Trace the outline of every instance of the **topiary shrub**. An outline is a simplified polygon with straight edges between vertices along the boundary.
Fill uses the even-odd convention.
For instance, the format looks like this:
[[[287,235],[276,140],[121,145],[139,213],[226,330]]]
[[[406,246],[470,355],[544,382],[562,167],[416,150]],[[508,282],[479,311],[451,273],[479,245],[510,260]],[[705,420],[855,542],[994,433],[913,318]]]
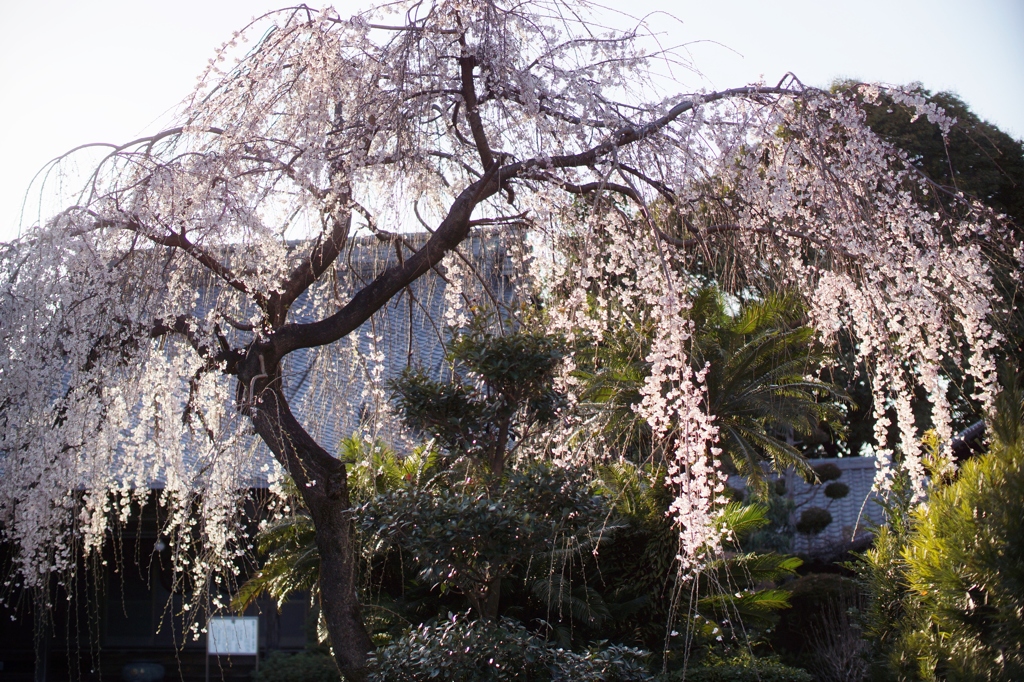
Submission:
[[[848,485],[844,483],[836,481],[833,481],[826,486],[824,492],[825,496],[831,499],[839,499],[844,498],[848,495],[850,490]]]
[[[731,659],[715,661],[687,671],[685,677],[685,682],[814,682],[813,676],[803,669],[787,666],[775,658],[752,658],[748,654]],[[673,679],[682,681],[683,677],[679,675]]]
[[[813,469],[818,479],[822,483],[835,480],[841,477],[842,471],[836,464],[829,462],[813,467]]]
[[[799,520],[796,525],[796,530],[801,533],[807,535],[815,535],[821,532],[832,522],[833,518],[831,514],[828,510],[817,507],[811,507],[802,512]]]
[[[341,678],[333,656],[321,649],[312,649],[293,654],[274,650],[260,664],[259,670],[253,673],[253,682],[340,682]]]
[[[616,646],[580,653],[553,647],[512,620],[470,620],[463,614],[414,628],[402,638],[377,652],[372,665],[370,682],[499,682],[526,681],[549,682],[645,682],[653,680],[641,661],[648,654],[640,650]]]

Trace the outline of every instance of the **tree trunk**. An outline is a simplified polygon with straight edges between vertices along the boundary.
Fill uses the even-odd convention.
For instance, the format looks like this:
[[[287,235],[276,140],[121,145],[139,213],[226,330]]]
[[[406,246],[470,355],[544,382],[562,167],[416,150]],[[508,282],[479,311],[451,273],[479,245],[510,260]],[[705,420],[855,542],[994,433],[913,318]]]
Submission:
[[[334,655],[340,670],[350,682],[361,682],[367,678],[367,655],[374,647],[363,624],[356,588],[357,568],[352,536],[353,522],[347,491],[339,495],[335,485],[328,484],[318,493],[313,491],[321,486],[319,480],[314,488],[304,491],[303,497],[312,517],[316,531],[316,542],[320,557],[319,585],[321,594],[321,607],[330,637]]]
[[[500,576],[493,579],[487,586],[485,599],[483,605],[484,610],[483,617],[489,620],[497,620],[499,611],[499,607],[501,587],[502,580]]]
[[[473,609],[482,620],[498,620],[501,583],[501,576],[494,578],[479,588],[473,587],[463,588],[463,592],[469,601]]]
[[[320,558],[320,577],[321,605],[336,662],[345,679],[351,682],[361,682],[367,678],[367,658],[374,647],[363,624],[356,588],[357,560],[353,538],[353,521],[347,485],[347,473],[344,463],[327,452],[310,436],[292,414],[281,390],[279,366],[265,367],[256,361],[258,348],[245,360],[245,366],[239,374],[238,400],[240,408],[249,416],[256,430],[294,480],[311,515],[316,531],[316,542]],[[247,387],[254,389],[255,401],[248,394]]]

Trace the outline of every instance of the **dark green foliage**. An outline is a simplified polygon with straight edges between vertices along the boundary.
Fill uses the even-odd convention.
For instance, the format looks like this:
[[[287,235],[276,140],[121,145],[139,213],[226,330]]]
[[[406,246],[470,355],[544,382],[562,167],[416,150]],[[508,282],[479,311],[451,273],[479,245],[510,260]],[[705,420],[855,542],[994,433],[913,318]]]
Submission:
[[[1018,385],[1002,392],[999,418],[995,419],[993,445],[988,455],[965,462],[956,481],[934,493],[926,507],[915,514],[915,526],[906,552],[909,590],[917,595],[918,607],[927,617],[927,627],[908,639],[908,648],[916,652],[924,674],[934,673],[940,679],[1024,679],[1024,440],[1023,436],[1024,390]]]
[[[762,628],[774,624],[778,612],[790,608],[789,595],[785,590],[763,586],[795,574],[802,561],[797,557],[774,554],[742,553],[730,557],[712,561],[697,579],[698,585],[698,596],[696,610],[704,618],[743,629]]]
[[[255,602],[258,597],[265,592],[280,605],[294,592],[309,590],[315,594],[320,566],[319,554],[315,541],[315,528],[307,510],[303,507],[293,482],[289,477],[285,483],[289,498],[289,512],[261,529],[256,537],[257,551],[264,561],[258,572],[241,586],[232,601],[232,608],[241,613]]]
[[[418,447],[410,453],[400,454],[382,442],[367,443],[355,434],[340,443],[340,457],[350,465],[349,476],[350,495],[356,503],[372,500],[375,496],[406,488],[427,488],[443,470],[438,452],[424,447]]]
[[[623,463],[593,471],[564,468],[522,457],[520,446],[537,426],[554,418],[561,401],[550,384],[560,353],[556,342],[522,331],[499,336],[473,331],[452,341],[453,380],[444,384],[412,372],[395,383],[398,406],[408,423],[433,438],[434,448],[402,457],[378,444],[368,445],[354,438],[344,442],[341,455],[349,463],[353,499],[361,502],[354,516],[363,542],[364,602],[369,627],[380,646],[378,679],[561,679],[565,680],[646,679],[641,651],[603,644],[588,649],[588,642],[604,640],[662,650],[668,638],[670,666],[682,663],[688,646],[715,648],[723,637],[731,648],[774,622],[776,612],[786,607],[788,594],[769,585],[793,574],[800,561],[792,557],[744,552],[738,543],[765,528],[770,506],[731,503],[721,519],[736,541],[689,586],[677,575],[678,531],[666,513],[672,498],[664,468]],[[315,581],[317,563],[302,561],[300,575],[277,575],[291,557],[316,558],[307,518],[301,510],[268,531],[260,547],[271,557],[250,593],[280,584]],[[438,619],[441,613],[469,608],[474,618]],[[687,646],[682,636],[666,637],[671,626],[696,633]],[[778,377],[766,369],[765,382]]]
[[[564,401],[551,387],[554,372],[563,355],[562,346],[558,340],[541,334],[520,330],[497,336],[485,330],[485,320],[479,320],[464,334],[452,340],[449,351],[454,370],[452,381],[435,381],[419,371],[407,371],[394,385],[396,406],[408,426],[433,437],[441,451],[450,458],[467,457],[478,465],[480,473],[488,477],[495,486],[499,484],[509,449],[529,436],[532,428],[550,422]]]
[[[785,496],[786,488],[785,479],[779,478],[767,493],[756,497],[757,503],[765,506],[767,510],[765,515],[767,522],[764,526],[748,534],[742,541],[742,546],[746,551],[788,553],[791,549],[794,530],[791,518],[795,505],[792,499]]]
[[[674,630],[691,633],[690,649],[734,646],[736,642],[744,642],[774,622],[775,613],[787,607],[788,594],[770,585],[793,575],[800,562],[798,558],[775,554],[759,554],[742,551],[750,536],[769,524],[766,505],[730,503],[723,511],[721,521],[732,537],[723,556],[709,558],[708,566],[693,582],[683,581],[677,573],[675,559],[678,552],[678,532],[665,515],[671,497],[663,483],[664,471],[650,466],[642,467],[626,462],[599,469],[600,479],[622,525],[600,549],[597,572],[593,579],[616,618],[601,630],[601,636],[664,652],[670,667],[681,666],[687,655],[685,636],[670,636]]]
[[[992,243],[1002,242],[1002,248],[990,248],[987,253],[993,266],[995,283],[1004,301],[1013,303],[1015,310],[1002,310],[993,321],[1006,340],[994,353],[999,357],[1024,357],[1024,307],[1020,307],[1021,291],[1017,276],[1021,265],[1013,257],[1014,248],[1024,237],[1024,143],[978,117],[958,95],[947,92],[932,93],[919,85],[911,88],[956,120],[947,137],[925,116],[918,117],[912,107],[895,103],[884,93],[876,104],[863,106],[869,127],[888,142],[906,151],[908,160],[934,184],[928,195],[916,197],[933,210],[958,215],[966,204],[960,192],[969,200],[975,200],[1012,221],[1003,239],[993,231]],[[836,372],[833,379],[848,389],[858,407],[848,422],[850,454],[859,454],[862,444],[872,442],[873,424],[870,389],[865,378],[866,367],[854,365],[854,347],[844,338],[840,357],[846,367]],[[951,362],[942,369],[950,381],[949,398],[954,416],[954,431],[967,427],[981,416],[981,406],[971,399],[973,383]],[[918,427],[923,431],[930,426],[930,408],[922,393],[915,399],[915,414]],[[837,82],[834,89],[845,89],[854,84],[848,82]]]
[[[561,468],[516,457],[517,449],[543,425],[554,419],[563,401],[552,387],[554,372],[564,353],[558,340],[520,328],[499,335],[488,331],[484,317],[478,317],[467,332],[453,339],[448,352],[454,371],[449,382],[437,382],[418,372],[408,372],[394,384],[397,406],[408,425],[432,436],[442,455],[438,473],[427,485],[400,489],[374,498],[360,509],[361,529],[374,540],[369,551],[377,556],[397,547],[423,584],[463,595],[481,618],[498,617],[504,578],[544,556],[578,550],[608,518],[603,500],[592,492],[587,472]],[[525,585],[538,584],[529,576],[522,576]]]
[[[806,470],[806,461],[797,449],[787,441],[786,435],[811,436],[824,427],[839,431],[845,394],[835,386],[808,378],[825,358],[822,350],[814,344],[814,330],[804,324],[804,309],[795,295],[771,294],[758,301],[744,303],[737,315],[730,315],[720,292],[710,287],[697,293],[690,314],[696,325],[693,359],[697,369],[711,363],[706,380],[709,412],[716,416],[720,440],[728,465],[744,476],[755,489],[767,489],[761,461],[768,460],[778,472],[791,465]]]
[[[894,145],[908,152],[909,160],[935,183],[950,192],[961,191],[1000,213],[1006,213],[1019,227],[1024,227],[1024,144],[975,115],[963,100],[949,92],[933,93],[919,86],[917,92],[944,110],[946,114],[958,119],[945,140],[938,126],[928,121],[926,117],[917,117],[910,107],[895,104],[883,95],[878,106],[866,106],[867,122],[872,130]],[[949,198],[937,191],[935,200],[948,205]]]
[[[829,462],[812,467],[813,471],[818,481],[822,483],[835,480],[841,477],[842,471],[836,464]]]
[[[850,609],[862,610],[865,599],[861,592],[858,581],[838,574],[824,573],[810,573],[785,585],[792,608],[782,612],[771,638],[772,645],[785,663],[809,669],[814,667],[826,638],[821,636],[827,632],[850,624],[848,618],[844,624],[844,617]]]
[[[904,630],[910,622],[909,612],[914,608],[914,598],[909,591],[907,581],[907,567],[904,554],[911,530],[911,515],[912,497],[910,483],[905,473],[899,472],[888,494],[880,499],[884,513],[884,523],[874,529],[875,537],[873,544],[852,567],[856,570],[869,600],[863,618],[863,632],[871,645],[872,678],[882,680],[897,679],[897,671],[906,667],[910,662],[905,659],[901,650]],[[917,679],[912,675],[908,679]]]
[[[833,500],[845,498],[849,493],[849,486],[843,482],[833,481],[826,486],[824,492],[825,496]]]
[[[786,665],[776,659],[768,658],[755,658],[747,655],[711,662],[687,671],[684,677],[680,674],[669,679],[689,682],[814,682],[814,677],[804,670]]]
[[[357,511],[360,527],[371,541],[370,551],[380,554],[393,544],[414,561],[419,570],[419,579],[430,586],[445,586],[458,589],[475,604],[485,597],[488,587],[497,579],[509,575],[516,565],[525,564],[539,555],[575,547],[606,520],[608,512],[604,499],[594,494],[585,472],[537,463],[507,474],[499,496],[491,497],[484,488],[463,483],[424,490],[408,487],[377,496]]]
[[[312,649],[292,654],[273,650],[260,664],[259,670],[253,674],[253,682],[340,682],[341,677],[333,657],[328,651],[320,649]]]
[[[474,329],[469,333],[457,337],[450,346],[449,355],[461,365],[485,382],[489,398],[502,406],[497,410],[513,408],[526,409],[525,421],[545,423],[553,418],[556,410],[563,402],[562,397],[552,389],[551,382],[554,371],[564,355],[563,344],[559,339],[540,333],[520,330],[502,335],[491,335]]]
[[[803,511],[796,525],[796,530],[801,533],[807,535],[815,535],[821,532],[832,522],[833,518],[831,514],[828,510],[817,507],[812,507]]]
[[[232,608],[239,612],[245,611],[264,591],[280,605],[294,592],[310,591],[315,603],[318,598],[319,554],[315,541],[315,529],[291,478],[286,476],[284,483],[287,502],[282,516],[261,528],[256,538],[257,550],[264,561],[258,572],[241,586],[232,601]],[[434,473],[437,459],[419,450],[402,458],[382,443],[366,443],[354,435],[340,443],[340,457],[352,467],[349,477],[350,494],[354,500],[363,500],[400,486],[417,485]]]
[[[416,627],[404,637],[378,652],[370,679],[374,682],[498,682],[515,681],[590,682],[638,682],[652,679],[642,662],[645,653],[630,648],[614,646],[578,653],[553,647],[528,631],[518,623],[505,619],[500,621],[470,620],[463,614]]]
[[[702,619],[719,623],[723,629],[731,632],[735,641],[744,641],[746,635],[774,624],[777,618],[777,613],[789,607],[787,591],[767,586],[794,576],[802,561],[798,557],[769,553],[742,552],[739,547],[748,536],[767,525],[767,507],[760,504],[729,503],[721,512],[721,526],[730,532],[726,543],[727,553],[712,559],[696,578],[695,611]]]

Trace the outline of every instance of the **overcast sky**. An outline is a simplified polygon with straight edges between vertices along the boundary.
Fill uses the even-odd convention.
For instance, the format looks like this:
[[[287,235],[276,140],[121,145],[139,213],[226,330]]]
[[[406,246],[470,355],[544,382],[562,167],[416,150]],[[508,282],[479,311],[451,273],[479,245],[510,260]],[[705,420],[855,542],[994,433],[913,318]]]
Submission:
[[[17,235],[22,200],[34,174],[51,158],[85,141],[123,142],[158,129],[192,88],[213,51],[254,15],[287,4],[279,0],[35,0],[31,2],[0,0],[0,25],[7,27],[0,49],[0,241]],[[831,0],[720,0],[713,2],[638,0],[622,3],[608,0],[607,5],[640,15],[664,10],[673,16],[655,15],[651,23],[667,32],[666,42],[686,43],[705,80],[686,73],[682,89],[730,87],[757,80],[776,81],[789,70],[807,84],[823,86],[840,77],[889,83],[921,82],[931,90],[952,90],[965,99],[977,114],[1019,138],[1024,137],[1024,0],[865,0],[838,2]],[[343,1],[334,5],[342,15],[350,14],[367,3]]]

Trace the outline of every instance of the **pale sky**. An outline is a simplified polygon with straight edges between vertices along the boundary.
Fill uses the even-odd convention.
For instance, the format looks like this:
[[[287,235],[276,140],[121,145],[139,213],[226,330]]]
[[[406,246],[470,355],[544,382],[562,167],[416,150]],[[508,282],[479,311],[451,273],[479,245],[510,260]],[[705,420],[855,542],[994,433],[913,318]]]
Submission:
[[[33,175],[51,158],[83,142],[123,142],[157,130],[191,89],[213,51],[254,15],[287,4],[279,0],[0,0],[0,25],[7,27],[0,45],[0,155],[0,241],[16,237],[20,224],[39,220],[34,213],[20,220],[22,201]],[[1018,138],[1024,137],[1024,0],[867,0],[832,2],[825,0],[720,0],[716,1],[606,0],[605,5],[640,15],[660,11],[672,14],[652,17],[651,23],[667,33],[666,43],[691,43],[690,54],[706,80],[685,73],[680,90],[733,87],[760,79],[775,83],[789,70],[807,84],[823,86],[840,77],[896,84],[919,81],[933,91],[950,90],[959,94],[977,114]],[[343,16],[367,4],[347,0],[333,4]]]

